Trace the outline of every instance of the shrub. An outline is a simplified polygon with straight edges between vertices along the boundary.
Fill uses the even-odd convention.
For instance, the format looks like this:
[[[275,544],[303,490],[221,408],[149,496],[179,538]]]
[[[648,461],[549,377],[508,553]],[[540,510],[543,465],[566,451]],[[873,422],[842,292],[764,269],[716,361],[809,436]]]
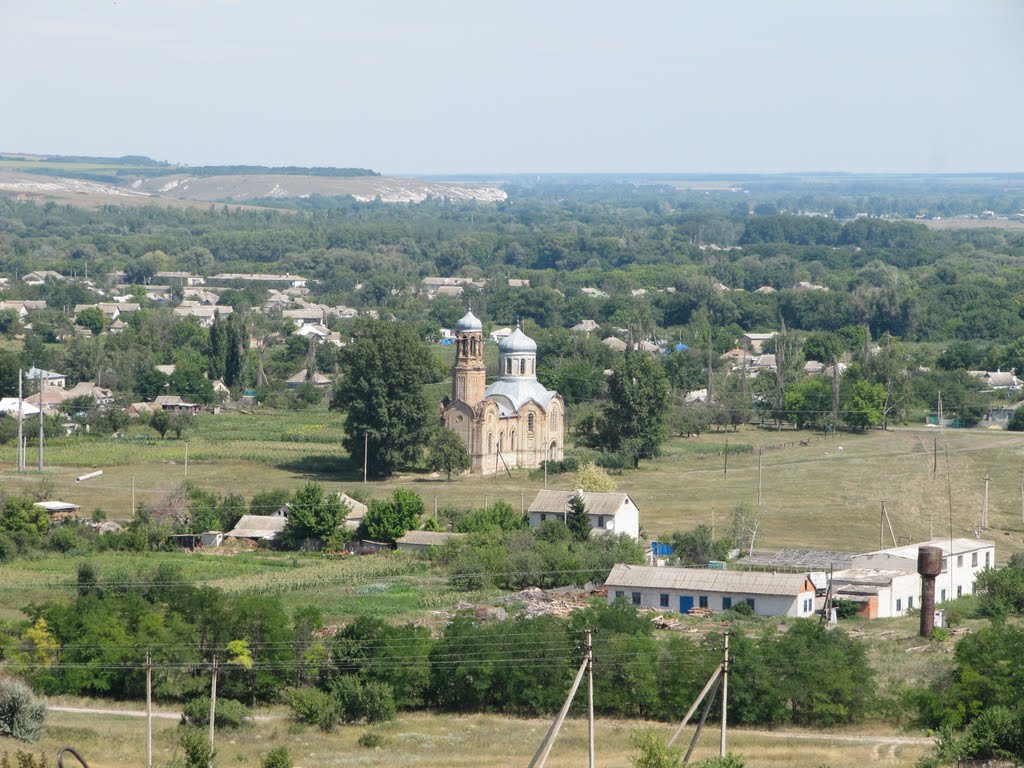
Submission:
[[[372,731],[366,731],[359,737],[358,741],[359,745],[369,749],[375,749],[384,745],[385,740],[382,734]]]
[[[0,735],[27,742],[34,742],[41,736],[46,715],[46,702],[37,697],[25,683],[12,679],[0,680]]]
[[[14,559],[17,554],[17,547],[14,540],[6,533],[0,531],[0,563],[8,562]]]
[[[236,730],[242,727],[250,713],[249,708],[239,701],[226,698],[218,698],[216,708],[215,727],[227,730]],[[204,696],[193,699],[187,703],[183,709],[183,720],[189,724],[202,727],[209,723],[210,699]]]
[[[951,638],[951,634],[949,630],[942,627],[934,627],[929,634],[929,639],[938,642],[948,642]]]
[[[64,553],[83,548],[85,543],[77,531],[74,526],[65,525],[55,528],[50,535],[47,544],[49,548],[57,552]]]
[[[332,687],[337,703],[337,710],[341,721],[349,723],[363,721],[369,724],[387,721],[394,718],[396,711],[394,696],[392,687],[386,683],[374,682],[361,683],[355,676],[347,675],[337,679]]]
[[[293,764],[286,746],[279,746],[267,754],[263,759],[261,763],[261,768],[292,768]]]
[[[184,752],[185,768],[207,768],[213,761],[216,755],[216,750],[210,742],[206,733],[203,729],[192,726],[183,726],[179,732],[179,742]]]
[[[336,701],[328,694],[316,688],[296,688],[289,691],[287,695],[287,700],[292,712],[293,717],[299,722],[318,726],[323,731],[327,732],[332,730],[338,718],[338,706]]]
[[[17,750],[14,755],[16,768],[49,768],[50,764],[46,756],[42,752],[37,759],[30,753],[22,750]],[[0,768],[12,768],[12,765],[9,754],[5,752],[0,757]]]
[[[841,620],[851,618],[857,615],[860,609],[860,605],[855,601],[838,598],[833,601],[833,607],[835,608],[837,619]]]

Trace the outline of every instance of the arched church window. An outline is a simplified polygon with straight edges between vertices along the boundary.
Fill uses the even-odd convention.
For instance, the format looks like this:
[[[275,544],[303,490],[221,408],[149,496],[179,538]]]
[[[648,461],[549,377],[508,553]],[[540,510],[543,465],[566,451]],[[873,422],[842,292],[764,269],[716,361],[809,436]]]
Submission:
[[[549,420],[552,427],[556,427],[558,420],[558,411],[557,406],[552,406],[550,413],[550,418]]]
[[[516,431],[512,429],[510,437],[510,446],[513,453],[516,449]]]
[[[504,446],[504,434],[502,431],[499,435],[497,444],[499,453],[503,452]]]
[[[512,360],[510,359],[506,359],[506,374],[511,374],[512,372]]]
[[[493,433],[488,432],[487,439],[487,449],[488,453],[491,453],[493,449]]]
[[[528,433],[533,433],[535,429],[535,414],[532,412],[528,413],[527,422]]]
[[[521,358],[520,362],[519,371],[520,375],[524,375],[526,372],[526,360]]]

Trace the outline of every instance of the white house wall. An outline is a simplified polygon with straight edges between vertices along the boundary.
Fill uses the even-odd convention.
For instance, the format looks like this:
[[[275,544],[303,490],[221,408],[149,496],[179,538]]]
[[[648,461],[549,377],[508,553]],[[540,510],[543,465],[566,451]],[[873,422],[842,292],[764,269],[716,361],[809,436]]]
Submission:
[[[608,600],[610,604],[620,598],[631,604],[664,612],[679,612],[681,596],[692,598],[694,607],[700,607],[700,597],[706,597],[708,601],[707,608],[720,613],[723,609],[722,598],[731,598],[733,608],[749,598],[754,599],[754,612],[761,616],[773,616],[806,617],[814,614],[814,591],[807,591],[795,596],[781,595],[756,595],[740,592],[706,592],[665,588],[642,588],[620,587],[608,584]],[[662,605],[661,596],[668,594],[668,607]],[[640,593],[640,603],[633,601],[633,593]]]

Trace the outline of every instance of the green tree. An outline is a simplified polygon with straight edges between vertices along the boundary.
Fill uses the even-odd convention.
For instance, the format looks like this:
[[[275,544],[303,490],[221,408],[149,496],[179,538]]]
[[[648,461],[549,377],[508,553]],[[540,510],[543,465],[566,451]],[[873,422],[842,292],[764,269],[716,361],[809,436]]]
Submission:
[[[325,494],[322,486],[315,483],[308,483],[296,492],[291,502],[286,525],[282,537],[286,546],[297,547],[307,540],[314,539],[324,542],[335,536],[346,515],[346,509],[336,494]]]
[[[161,409],[153,412],[149,418],[149,426],[155,430],[159,435],[163,439],[171,427],[171,414]]]
[[[783,396],[783,405],[786,420],[801,430],[808,427],[817,428],[823,427],[830,420],[832,404],[831,379],[819,376],[812,377],[790,384],[786,389]]]
[[[1017,407],[1014,411],[1008,422],[1007,429],[1011,431],[1024,431],[1024,407]]]
[[[362,465],[365,457],[369,474],[374,477],[387,477],[401,466],[413,463],[418,459],[429,436],[433,410],[424,393],[423,385],[435,379],[436,372],[432,355],[409,325],[377,322],[362,327],[353,345],[347,347],[342,358],[342,375],[331,401],[331,409],[346,411],[344,446],[356,465]],[[365,444],[369,456],[363,453]]]
[[[711,560],[725,560],[732,542],[727,539],[713,539],[711,527],[701,524],[689,531],[672,533],[668,540],[673,549],[673,557],[677,559],[684,565],[705,565]]]
[[[661,364],[649,355],[636,352],[626,353],[621,364],[613,371],[608,384],[609,403],[604,412],[600,438],[606,449],[627,454],[633,463],[634,468],[638,468],[640,460],[653,458],[658,454],[661,444],[668,436],[666,421],[670,399],[668,382]]]
[[[9,496],[4,502],[0,515],[0,530],[16,533],[24,533],[34,540],[40,540],[48,529],[49,521],[48,515],[45,509],[35,506],[32,498],[25,496]]]
[[[98,335],[103,331],[106,321],[106,317],[103,311],[98,307],[86,307],[78,312],[76,316],[76,323],[90,330],[94,335]]]
[[[589,515],[586,509],[582,494],[577,493],[572,496],[568,503],[568,508],[566,524],[576,541],[585,541],[590,538],[591,528]]]
[[[453,473],[460,474],[468,470],[471,465],[471,460],[467,450],[460,437],[452,430],[446,427],[439,427],[433,433],[428,446],[428,465],[431,470],[444,473],[449,481]]]
[[[862,379],[855,382],[845,405],[843,416],[845,423],[855,429],[860,430],[881,425],[886,398],[886,389],[884,385]]]
[[[375,499],[371,501],[359,527],[359,536],[375,541],[386,542],[393,542],[409,531],[417,528],[424,509],[422,498],[414,492],[401,488],[397,488],[390,499]]]

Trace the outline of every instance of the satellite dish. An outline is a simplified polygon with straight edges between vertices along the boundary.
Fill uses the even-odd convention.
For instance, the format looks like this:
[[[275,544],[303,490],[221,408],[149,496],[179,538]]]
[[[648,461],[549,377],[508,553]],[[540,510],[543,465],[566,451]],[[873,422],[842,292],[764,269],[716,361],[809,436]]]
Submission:
[[[610,531],[614,529],[614,522],[610,520],[609,520],[605,525],[606,530]]]

